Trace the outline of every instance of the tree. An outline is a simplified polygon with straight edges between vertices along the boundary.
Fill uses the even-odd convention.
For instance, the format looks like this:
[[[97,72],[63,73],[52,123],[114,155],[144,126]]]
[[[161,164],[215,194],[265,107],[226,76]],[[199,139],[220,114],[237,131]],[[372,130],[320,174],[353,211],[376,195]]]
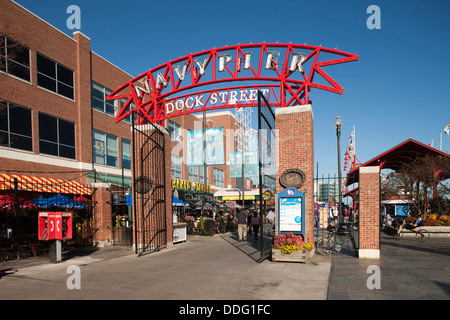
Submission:
[[[450,157],[446,156],[428,156],[418,157],[414,160],[403,164],[402,168],[396,172],[389,175],[389,183],[381,189],[386,194],[393,194],[402,195],[410,202],[413,215],[420,213],[427,214],[428,209],[439,215],[450,215],[450,206],[449,202],[450,194]]]

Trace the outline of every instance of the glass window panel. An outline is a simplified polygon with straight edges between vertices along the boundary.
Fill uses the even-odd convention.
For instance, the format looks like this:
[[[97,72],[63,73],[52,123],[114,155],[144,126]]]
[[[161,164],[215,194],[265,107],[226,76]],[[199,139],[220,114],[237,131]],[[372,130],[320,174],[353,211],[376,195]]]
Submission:
[[[122,140],[122,167],[125,169],[131,169],[131,143],[129,140],[123,139]]]
[[[117,165],[117,157],[109,156],[108,154],[107,158],[107,162],[106,165],[112,166],[116,167]]]
[[[60,119],[59,120],[59,143],[62,144],[73,147],[75,147],[75,135],[74,124],[70,122]]]
[[[59,147],[59,156],[67,158],[75,159],[75,149],[74,147],[70,147],[61,145]]]
[[[92,83],[92,97],[94,97],[101,100],[102,102],[104,99],[104,88],[99,85],[95,83]]]
[[[0,56],[0,70],[6,72],[6,59],[2,56]]]
[[[0,146],[7,147],[9,147],[9,136],[7,132],[0,131]]]
[[[25,66],[29,67],[29,49],[26,47],[22,45],[17,45],[14,49],[14,53],[11,55],[9,52],[8,58],[9,58]]]
[[[40,140],[39,143],[40,154],[41,153],[53,155],[58,155],[58,147],[56,143],[53,143]]]
[[[105,165],[105,156],[99,155],[101,154],[94,153],[94,163],[101,164]]]
[[[112,102],[108,100],[105,105],[106,107],[105,113],[106,111],[106,113],[111,115],[115,115],[115,109],[114,102]]]
[[[112,135],[107,135],[107,139],[106,143],[107,147],[107,155],[110,156],[117,157],[118,154],[117,149],[117,137],[111,136]]]
[[[55,62],[45,57],[38,53],[37,56],[37,71],[46,75],[54,79],[56,79],[56,66]]]
[[[91,100],[91,102],[92,108],[102,111],[104,111],[104,106],[103,102],[93,97]]]
[[[31,137],[27,137],[11,134],[10,137],[10,147],[13,148],[24,150],[32,151],[32,139]]]
[[[73,71],[59,64],[57,64],[57,80],[60,82],[62,82],[67,85],[71,87],[73,87]]]
[[[49,90],[56,92],[56,80],[50,78],[44,75],[38,73],[37,75],[38,85]]]
[[[74,95],[73,90],[73,88],[66,85],[60,82],[58,82],[58,88],[57,93],[58,93],[68,98],[73,99]]]
[[[7,103],[3,101],[0,101],[0,130],[7,131],[8,131],[8,112]]]
[[[18,77],[25,80],[30,81],[30,69],[11,60],[9,60],[8,63],[8,73],[9,73]]]
[[[43,114],[39,114],[39,139],[42,140],[52,141],[56,143],[57,141],[57,119],[53,117]]]
[[[9,109],[9,113],[10,129],[11,133],[15,133],[31,137],[32,135],[31,114],[31,110],[21,107],[10,104]]]

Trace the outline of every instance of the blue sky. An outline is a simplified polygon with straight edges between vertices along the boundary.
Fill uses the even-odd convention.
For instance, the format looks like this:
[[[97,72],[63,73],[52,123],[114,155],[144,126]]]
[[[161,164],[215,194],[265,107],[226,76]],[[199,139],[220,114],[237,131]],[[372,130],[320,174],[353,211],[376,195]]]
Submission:
[[[320,45],[358,54],[359,61],[330,67],[326,71],[345,88],[346,94],[340,95],[318,90],[311,91],[315,126],[315,164],[319,162],[319,176],[337,172],[336,134],[333,121],[339,114],[343,120],[341,148],[344,154],[352,128],[356,126],[356,156],[361,162],[365,162],[409,138],[428,144],[432,141],[438,150],[442,132],[442,149],[450,152],[450,137],[443,133],[444,127],[450,123],[450,55],[450,0],[413,1],[409,0],[386,1],[382,0],[312,1],[269,1],[261,0],[195,1],[136,1],[16,0],[23,6],[71,37],[74,30],[67,29],[66,22],[70,15],[65,12],[70,4],[78,5],[81,10],[81,31],[91,38],[91,49],[103,57],[134,76],[173,59],[198,51],[241,43],[275,42]],[[378,5],[381,11],[381,29],[369,30],[365,24],[370,15],[366,11],[369,5]]]

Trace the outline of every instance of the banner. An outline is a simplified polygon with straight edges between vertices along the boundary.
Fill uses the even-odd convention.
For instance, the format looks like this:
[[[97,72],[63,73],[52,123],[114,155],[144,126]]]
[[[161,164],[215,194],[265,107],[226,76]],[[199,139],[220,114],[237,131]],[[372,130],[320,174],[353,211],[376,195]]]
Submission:
[[[203,165],[203,129],[198,130],[187,131],[187,166],[199,166]]]
[[[221,165],[225,164],[224,155],[223,129],[223,127],[212,128],[206,129],[206,161],[207,165]]]
[[[224,155],[223,127],[217,127],[215,128],[210,128],[206,129],[206,165],[221,165],[225,164]],[[187,131],[187,166],[203,166],[203,131],[202,129]]]
[[[230,174],[230,178],[238,178],[242,177],[242,157],[241,152],[230,152],[229,155],[230,162],[229,166]]]
[[[259,177],[259,170],[258,155],[258,151],[253,151],[251,152],[245,152],[245,160],[244,173],[245,177]]]
[[[244,163],[244,177],[252,177],[259,178],[259,168],[258,155],[258,151],[253,151],[251,152],[245,152],[244,155],[245,162]],[[242,178],[242,156],[241,152],[229,152],[230,164],[230,178]]]

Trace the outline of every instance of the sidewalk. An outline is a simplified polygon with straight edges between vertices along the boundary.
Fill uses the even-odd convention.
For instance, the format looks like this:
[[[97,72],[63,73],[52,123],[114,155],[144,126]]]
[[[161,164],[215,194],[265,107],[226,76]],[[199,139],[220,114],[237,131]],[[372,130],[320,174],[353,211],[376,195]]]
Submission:
[[[331,268],[331,257],[316,255],[308,264],[271,262],[267,260],[258,263],[259,249],[251,242],[238,242],[233,234],[208,237],[191,236],[186,243],[175,244],[172,248],[140,257],[136,256],[130,248],[103,248],[96,251],[85,251],[86,255],[74,256],[60,264],[51,264],[42,260],[34,264],[30,261],[13,261],[0,264],[0,299],[72,299],[79,300],[114,299],[203,300],[301,300],[308,299],[325,300],[327,296],[329,277]],[[66,283],[69,276],[66,269],[73,264],[80,266],[81,276],[81,289],[68,289]]]
[[[401,240],[397,240],[381,232],[381,256],[380,260],[358,259],[350,255],[334,253],[328,295],[328,300],[419,300],[443,300],[450,300],[450,238],[431,238],[425,242],[420,242],[412,237],[405,237]],[[368,278],[374,275],[374,271],[368,271],[368,266],[378,266],[380,275],[380,289],[368,289],[367,284]],[[374,283],[371,278],[369,282]]]
[[[419,299],[428,300],[441,299],[450,300],[450,238],[431,238],[426,242],[419,242],[413,238],[405,238],[398,241],[381,233],[381,260],[356,259],[352,251],[325,256],[317,254],[307,264],[264,261],[259,263],[259,249],[251,242],[238,242],[233,234],[218,235],[211,237],[189,236],[187,243],[179,243],[169,249],[139,257],[128,247],[91,248],[72,252],[63,263],[51,264],[45,256],[29,258],[18,261],[8,261],[0,263],[0,299],[29,300],[37,299],[76,300],[235,300],[393,300]],[[72,264],[80,267],[81,290],[68,289],[66,282],[70,275],[67,271]],[[374,265],[380,268],[380,289],[369,289],[366,282],[373,273],[368,273],[368,267]]]

